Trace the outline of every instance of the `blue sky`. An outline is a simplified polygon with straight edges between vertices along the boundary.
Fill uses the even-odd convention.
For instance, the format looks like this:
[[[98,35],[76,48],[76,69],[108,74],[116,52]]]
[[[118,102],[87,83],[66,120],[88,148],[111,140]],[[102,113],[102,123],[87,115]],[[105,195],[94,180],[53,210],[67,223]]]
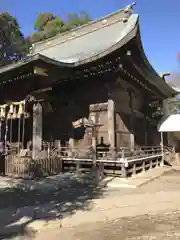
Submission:
[[[134,10],[140,15],[141,36],[145,52],[149,60],[155,69],[160,73],[169,71],[172,72],[178,71],[177,54],[180,50],[180,32],[179,28],[180,22],[180,0],[137,0],[137,5]],[[0,12],[4,11],[8,11],[17,18],[25,35],[30,34],[33,30],[33,24],[39,12],[51,12],[64,18],[68,12],[77,12],[81,10],[87,11],[92,18],[95,19],[123,7],[133,2],[129,0],[89,0],[29,0],[0,0]]]

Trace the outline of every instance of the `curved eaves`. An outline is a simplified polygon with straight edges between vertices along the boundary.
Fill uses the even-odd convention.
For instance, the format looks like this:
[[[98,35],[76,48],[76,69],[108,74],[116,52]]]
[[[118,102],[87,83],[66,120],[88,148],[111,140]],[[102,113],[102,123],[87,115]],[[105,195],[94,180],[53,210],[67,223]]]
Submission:
[[[119,37],[120,38],[116,40],[114,44],[111,45],[107,48],[102,50],[96,54],[82,60],[75,62],[75,66],[81,65],[84,64],[95,61],[106,56],[107,55],[117,50],[127,43],[136,36],[138,28],[138,18],[139,20],[138,14],[133,14],[130,19],[129,19],[127,24],[124,28],[122,32],[120,32]],[[118,27],[117,30],[118,32]]]
[[[95,30],[86,34],[74,38],[64,42],[62,42],[51,47],[45,48],[41,50],[36,52],[53,59],[61,62],[68,63],[72,63],[77,66],[86,63],[94,61],[116,50],[122,46],[135,37],[137,31],[138,19],[138,14],[133,14],[129,17],[127,22],[125,22],[121,19],[113,23]]]
[[[137,46],[139,49],[140,54],[142,58],[142,66],[144,67],[144,71],[142,72],[146,73],[147,71],[146,78],[146,79],[158,89],[166,97],[172,97],[172,96],[177,94],[175,90],[168,85],[170,84],[168,84],[163,80],[152,66],[147,57],[145,53],[141,39],[141,37],[139,28],[138,26],[137,36],[136,41],[137,39]]]
[[[1,74],[8,72],[12,70],[20,68],[26,65],[30,65],[28,64],[33,63],[39,60],[40,60],[46,63],[51,64],[58,67],[73,67],[73,65],[69,63],[60,62],[47,57],[47,56],[42,55],[38,53],[39,54],[36,54],[32,56],[30,56],[26,58],[15,63],[12,63],[10,64],[0,68],[0,76],[1,78]]]

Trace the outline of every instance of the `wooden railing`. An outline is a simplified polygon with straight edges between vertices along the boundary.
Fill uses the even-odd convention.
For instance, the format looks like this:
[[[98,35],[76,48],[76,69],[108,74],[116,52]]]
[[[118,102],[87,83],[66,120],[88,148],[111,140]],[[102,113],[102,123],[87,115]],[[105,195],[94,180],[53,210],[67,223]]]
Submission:
[[[163,166],[164,155],[169,153],[169,149],[163,148],[163,152],[161,146],[144,146],[140,148],[133,151],[127,148],[123,148],[116,152],[113,158],[112,152],[97,151],[96,158],[95,160],[90,157],[83,158],[77,156],[67,156],[63,157],[64,163],[68,165],[75,164],[77,170],[83,169],[84,171],[85,166],[89,165],[89,167],[92,167],[95,161],[96,166],[98,169],[100,176],[107,172],[111,169],[111,172],[115,173],[123,177],[127,177],[135,174],[141,171],[146,171],[144,170],[155,168],[153,167]]]
[[[118,149],[118,151],[115,149],[112,150],[100,148],[101,149],[96,149],[96,153],[91,149],[78,149],[74,148],[72,149],[66,148],[52,149],[47,151],[45,155],[34,160],[29,156],[7,155],[5,162],[5,174],[9,176],[24,178],[30,178],[43,177],[60,173],[62,171],[69,170],[84,171],[88,171],[93,168],[97,171],[99,176],[103,176],[104,174],[109,173],[115,174],[123,177],[127,177],[135,174],[141,171],[154,168],[154,167],[163,166],[164,155],[169,153],[171,149],[164,147],[163,149],[159,146],[144,146],[137,149],[131,150],[127,148]]]

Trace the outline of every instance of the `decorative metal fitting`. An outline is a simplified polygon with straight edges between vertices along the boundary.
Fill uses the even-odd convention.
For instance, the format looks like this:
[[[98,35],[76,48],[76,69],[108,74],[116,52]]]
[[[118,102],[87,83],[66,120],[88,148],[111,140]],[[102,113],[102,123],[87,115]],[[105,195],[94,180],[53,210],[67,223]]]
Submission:
[[[126,23],[128,20],[128,18],[122,18],[123,23]]]
[[[136,4],[136,2],[133,2],[133,3],[129,5],[124,9],[124,13],[130,13],[128,12],[132,13],[133,12],[133,8]]]

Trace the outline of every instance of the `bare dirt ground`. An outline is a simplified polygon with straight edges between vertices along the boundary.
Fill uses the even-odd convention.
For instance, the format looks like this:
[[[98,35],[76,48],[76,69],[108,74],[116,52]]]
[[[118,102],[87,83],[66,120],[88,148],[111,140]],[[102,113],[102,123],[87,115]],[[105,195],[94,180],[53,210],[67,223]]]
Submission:
[[[114,220],[90,223],[81,224],[75,227],[69,227],[65,228],[55,227],[51,229],[48,229],[37,235],[35,239],[38,240],[45,238],[51,239],[82,240],[111,240],[109,239],[118,240],[133,240],[137,239],[144,240],[162,240],[171,240],[180,239],[180,210],[176,209],[173,199],[169,204],[168,209],[164,211],[161,210],[161,202],[158,202],[156,206],[157,211],[153,214],[148,214],[148,211],[144,214],[130,217],[125,217],[119,218],[114,215]],[[151,198],[154,198],[157,192],[164,192],[164,196],[165,196],[174,192],[179,192],[180,188],[180,171],[173,170],[170,172],[166,173],[158,179],[145,185],[140,188],[136,189],[121,189],[119,190],[106,192],[106,198],[112,199],[115,196],[119,196],[119,201],[122,195],[131,195],[131,196],[135,195],[140,194],[143,199],[146,194],[149,193],[151,194]],[[162,198],[162,203],[164,200]],[[141,207],[143,208],[143,204]],[[128,206],[127,209],[128,212]]]
[[[50,239],[54,240],[58,239],[75,240],[89,240],[93,238],[95,240],[112,240],[140,239],[144,240],[149,239],[153,240],[180,239],[180,188],[180,170],[173,170],[166,173],[159,178],[137,189],[127,189],[103,190],[100,195],[98,194],[91,193],[88,198],[88,203],[86,207],[87,201],[82,200],[87,195],[85,186],[79,190],[74,186],[63,191],[61,189],[53,198],[58,199],[58,203],[69,199],[71,202],[72,194],[76,196],[72,206],[65,211],[69,211],[73,207],[73,220],[77,225],[73,227],[63,225],[61,229],[59,224],[47,228],[33,236],[12,236],[0,238],[4,240],[8,239],[19,240],[33,239],[37,240],[44,239]],[[1,197],[0,204],[1,209],[10,204],[15,205],[25,205],[31,204],[34,198],[31,192],[31,196],[26,193],[16,193],[14,197],[10,194],[4,203]],[[77,196],[79,196],[78,201],[81,197],[81,201],[85,201],[81,209],[82,213],[85,218],[80,220],[74,211],[77,207],[76,204]],[[52,194],[36,196],[41,203],[52,200]],[[93,200],[98,206],[96,210],[91,210],[88,205],[90,200]],[[94,216],[99,216],[88,222],[88,214],[93,211]],[[110,218],[105,218],[104,212],[106,212],[106,216],[110,215]],[[98,221],[100,220],[102,214],[102,221]],[[111,209],[107,210],[110,205]],[[100,203],[98,199],[102,199]],[[114,205],[112,201],[116,201]],[[80,221],[80,225],[76,223]],[[65,205],[63,205],[61,211]]]
[[[90,224],[86,224],[70,229],[64,229],[60,230],[54,229],[53,234],[49,232],[51,231],[42,234],[37,237],[38,240],[43,239],[45,236],[54,240],[62,239],[71,240],[93,240],[91,239],[98,240],[125,240],[129,239],[134,240],[140,239],[141,240],[171,240],[180,239],[180,211],[173,211],[171,212],[163,213],[151,216],[147,214],[145,215],[134,217],[117,219],[113,221],[109,222],[98,223]]]

